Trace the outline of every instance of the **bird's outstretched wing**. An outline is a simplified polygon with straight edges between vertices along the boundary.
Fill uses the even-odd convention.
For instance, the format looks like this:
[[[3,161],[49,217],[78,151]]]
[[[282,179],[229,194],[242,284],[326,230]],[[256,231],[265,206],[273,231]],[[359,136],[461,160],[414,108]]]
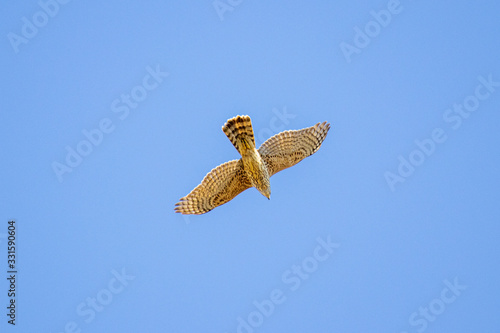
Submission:
[[[290,167],[296,164],[305,158],[313,154],[319,149],[327,134],[330,127],[330,123],[322,122],[311,127],[298,130],[293,130],[285,131],[275,135],[263,143],[258,150],[266,165],[270,176],[271,176],[282,170]]]
[[[242,192],[252,186],[243,169],[243,165],[241,160],[233,160],[222,164],[210,171],[199,185],[195,188],[186,196],[180,199],[175,208],[175,212],[185,214],[203,214],[229,201]]]

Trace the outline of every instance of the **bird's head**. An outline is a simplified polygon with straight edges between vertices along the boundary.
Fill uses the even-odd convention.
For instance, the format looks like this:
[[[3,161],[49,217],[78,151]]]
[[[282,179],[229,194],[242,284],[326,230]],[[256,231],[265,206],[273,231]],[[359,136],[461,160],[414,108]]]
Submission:
[[[269,185],[267,186],[261,186],[257,187],[258,191],[264,196],[270,200],[271,193],[271,189]]]

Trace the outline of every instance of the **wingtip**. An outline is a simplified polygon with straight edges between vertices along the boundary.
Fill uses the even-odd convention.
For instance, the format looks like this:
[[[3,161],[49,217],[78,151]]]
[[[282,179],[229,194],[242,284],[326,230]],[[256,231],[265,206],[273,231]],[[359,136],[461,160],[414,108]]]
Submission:
[[[325,121],[322,123],[318,123],[318,127],[327,131],[328,133],[329,129],[330,131],[331,125],[329,122]]]

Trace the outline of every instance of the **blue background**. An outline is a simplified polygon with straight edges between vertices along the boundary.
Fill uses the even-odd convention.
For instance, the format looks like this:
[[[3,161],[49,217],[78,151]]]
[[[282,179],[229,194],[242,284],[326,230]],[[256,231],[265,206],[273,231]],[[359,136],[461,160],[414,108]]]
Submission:
[[[5,3],[0,19],[2,71],[0,130],[2,149],[0,239],[2,276],[7,275],[6,231],[9,218],[17,220],[17,327],[7,324],[7,279],[0,282],[1,332],[399,332],[497,332],[500,325],[499,226],[500,88],[497,84],[488,91],[479,78],[500,82],[499,3],[494,1],[389,1],[222,1],[218,12],[212,1],[72,1],[65,4],[42,0]],[[226,120],[240,113],[252,117],[257,143],[284,129],[301,129],[328,120],[333,126],[318,153],[271,178],[272,196],[269,202],[253,188],[205,215],[184,217],[173,212],[175,202],[194,188],[213,167],[239,156],[220,128]],[[68,148],[76,150],[78,146],[88,155],[58,179],[53,163],[66,164]],[[104,118],[113,129],[89,148],[83,131],[96,130]],[[319,238],[339,245],[321,262],[314,257]],[[311,271],[295,290],[287,278],[294,265]],[[263,315],[253,303],[267,304],[274,290],[281,292],[283,301]],[[468,101],[474,110],[465,118],[449,118],[455,106]],[[446,141],[429,144],[434,129],[441,129]],[[391,186],[386,173],[398,174],[398,167],[406,175]],[[140,100],[133,108],[120,99],[133,93]],[[157,82],[146,76],[154,69],[166,73]],[[419,165],[410,170],[399,164],[410,159]],[[427,156],[418,147],[416,141],[427,143]],[[343,52],[347,44],[358,49],[354,54]],[[484,98],[475,106],[476,88]],[[369,35],[358,37],[356,31],[367,29]],[[96,298],[98,311],[87,303]],[[398,12],[385,17],[392,5]],[[140,88],[145,80],[152,90]]]

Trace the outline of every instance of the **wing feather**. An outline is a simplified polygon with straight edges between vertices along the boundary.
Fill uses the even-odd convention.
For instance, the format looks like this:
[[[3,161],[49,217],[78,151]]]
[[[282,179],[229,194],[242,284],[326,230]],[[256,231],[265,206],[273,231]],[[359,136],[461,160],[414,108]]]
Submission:
[[[269,177],[280,171],[290,167],[296,164],[305,158],[315,153],[321,146],[330,128],[330,124],[326,122],[322,122],[311,127],[298,130],[293,130],[285,131],[275,135],[263,143],[258,150],[266,165],[269,172]]]
[[[175,212],[185,214],[203,214],[229,201],[242,192],[252,186],[243,169],[243,165],[241,160],[233,160],[222,164],[211,170],[204,178],[202,182],[187,195],[181,199],[175,206]]]

